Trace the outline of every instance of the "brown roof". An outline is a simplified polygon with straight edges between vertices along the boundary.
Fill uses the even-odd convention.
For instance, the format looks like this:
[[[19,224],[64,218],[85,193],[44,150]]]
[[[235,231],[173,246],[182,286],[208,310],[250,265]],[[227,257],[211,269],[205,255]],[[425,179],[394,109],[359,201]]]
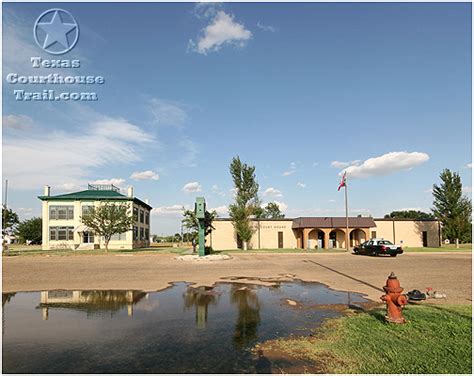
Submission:
[[[292,227],[293,229],[304,228],[346,228],[346,217],[300,217],[294,219]],[[375,223],[372,217],[348,217],[349,227],[354,228],[365,228],[376,227]]]

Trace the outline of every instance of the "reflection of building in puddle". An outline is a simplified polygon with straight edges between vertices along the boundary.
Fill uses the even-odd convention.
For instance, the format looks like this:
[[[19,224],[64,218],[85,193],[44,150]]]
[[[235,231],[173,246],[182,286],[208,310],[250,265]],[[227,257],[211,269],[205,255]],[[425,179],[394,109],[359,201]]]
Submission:
[[[42,291],[40,303],[38,307],[42,309],[43,320],[47,320],[49,316],[49,309],[69,309],[86,312],[88,316],[91,315],[102,315],[109,312],[111,316],[126,306],[129,317],[133,316],[133,305],[148,295],[144,292],[131,290],[101,290],[79,291],[52,290],[54,291]]]
[[[184,303],[185,308],[189,309],[195,306],[196,318],[196,323],[198,328],[206,328],[207,319],[208,315],[208,306],[211,304],[216,306],[219,294],[220,293],[215,292],[212,287],[201,286],[197,288],[190,287],[185,291],[183,295]]]

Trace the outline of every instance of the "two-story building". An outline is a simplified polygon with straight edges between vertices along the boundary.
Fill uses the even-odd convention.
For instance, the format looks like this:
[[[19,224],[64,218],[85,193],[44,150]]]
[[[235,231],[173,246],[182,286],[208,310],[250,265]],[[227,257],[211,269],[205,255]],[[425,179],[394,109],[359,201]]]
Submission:
[[[119,188],[112,185],[88,184],[88,190],[52,196],[50,186],[45,186],[43,195],[38,197],[42,202],[42,215],[43,227],[42,246],[43,250],[60,249],[96,249],[105,248],[105,243],[103,238],[95,234],[81,222],[81,216],[93,207],[97,207],[105,202],[112,203],[124,203],[128,205],[135,220],[133,227],[129,231],[114,235],[109,244],[109,249],[131,249],[150,246],[150,214],[152,209],[147,200],[143,201],[133,196],[133,187],[129,187],[126,195],[121,194]]]

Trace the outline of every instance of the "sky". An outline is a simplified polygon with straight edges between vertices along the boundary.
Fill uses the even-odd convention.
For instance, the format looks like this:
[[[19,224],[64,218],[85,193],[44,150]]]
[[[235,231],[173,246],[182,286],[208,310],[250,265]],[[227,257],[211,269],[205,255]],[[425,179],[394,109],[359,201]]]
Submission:
[[[432,206],[432,187],[445,167],[460,173],[466,194],[471,196],[471,3],[340,3],[256,4],[156,3],[53,3],[49,4],[3,3],[3,180],[8,179],[8,205],[24,219],[40,216],[43,185],[50,185],[53,195],[85,189],[88,183],[112,183],[124,189],[132,184],[136,196],[152,203],[152,234],[179,233],[183,207],[191,208],[197,196],[205,196],[208,206],[224,217],[233,198],[229,164],[235,155],[255,167],[263,203],[276,202],[287,216],[344,216],[344,193],[336,191],[343,171],[347,171],[349,214],[379,217],[394,210],[411,209],[429,211]],[[66,54],[54,55],[44,51],[34,40],[32,31],[37,17],[50,8],[67,9],[80,27],[78,43]],[[92,85],[12,84],[5,79],[10,72],[28,76],[49,74],[103,76],[105,83]],[[23,101],[15,99],[13,90],[95,92],[98,101]],[[33,68],[30,58],[80,60],[80,67]]]

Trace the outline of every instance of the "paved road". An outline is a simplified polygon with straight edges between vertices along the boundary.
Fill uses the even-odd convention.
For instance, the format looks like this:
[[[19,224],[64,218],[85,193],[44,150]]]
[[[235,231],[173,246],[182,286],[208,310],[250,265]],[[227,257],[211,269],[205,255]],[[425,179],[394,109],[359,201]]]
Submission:
[[[165,288],[173,281],[186,281],[202,285],[211,285],[218,281],[232,281],[237,276],[241,282],[247,281],[257,283],[265,283],[254,278],[287,278],[292,275],[303,280],[322,282],[335,289],[365,293],[371,299],[377,301],[382,294],[381,288],[390,272],[394,270],[406,291],[413,289],[423,290],[429,286],[448,295],[447,300],[437,300],[437,302],[471,304],[472,299],[471,280],[471,264],[472,254],[468,252],[450,253],[408,253],[395,258],[358,256],[344,253],[310,254],[252,254],[232,255],[233,259],[224,261],[204,262],[176,261],[173,255],[128,255],[4,257],[3,262],[3,292],[48,290],[57,289],[138,289],[153,291]]]

